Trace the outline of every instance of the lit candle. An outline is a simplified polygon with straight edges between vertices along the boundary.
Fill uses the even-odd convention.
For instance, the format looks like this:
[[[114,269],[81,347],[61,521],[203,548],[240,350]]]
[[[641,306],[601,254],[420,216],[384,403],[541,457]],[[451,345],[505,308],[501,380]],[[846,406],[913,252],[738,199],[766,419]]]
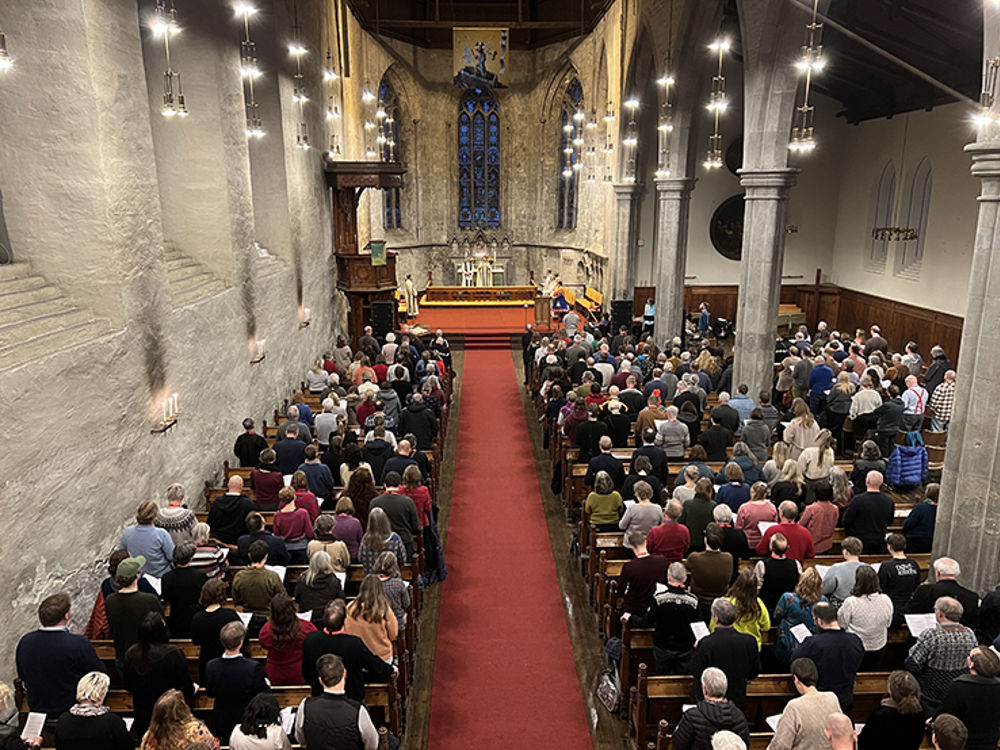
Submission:
[[[307,308],[304,308],[304,320],[308,322],[311,318],[310,317],[310,308],[305,307]]]
[[[172,412],[176,415],[179,414],[179,405],[178,394],[174,392],[173,397],[174,404],[173,407],[174,411]]]
[[[162,404],[163,412],[163,420],[164,424],[167,420],[167,403],[165,400]]]

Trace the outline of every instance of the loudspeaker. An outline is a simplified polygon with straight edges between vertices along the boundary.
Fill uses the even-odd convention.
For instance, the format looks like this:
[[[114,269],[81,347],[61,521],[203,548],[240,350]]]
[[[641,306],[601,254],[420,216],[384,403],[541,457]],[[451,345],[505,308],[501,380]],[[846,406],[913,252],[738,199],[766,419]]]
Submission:
[[[612,324],[615,334],[619,330],[622,325],[631,331],[632,325],[633,300],[613,300],[611,303]]]
[[[393,308],[396,303],[392,300],[387,301],[372,301],[371,306],[371,324],[373,328],[374,336],[383,341],[386,334],[393,331],[394,327],[394,323]]]

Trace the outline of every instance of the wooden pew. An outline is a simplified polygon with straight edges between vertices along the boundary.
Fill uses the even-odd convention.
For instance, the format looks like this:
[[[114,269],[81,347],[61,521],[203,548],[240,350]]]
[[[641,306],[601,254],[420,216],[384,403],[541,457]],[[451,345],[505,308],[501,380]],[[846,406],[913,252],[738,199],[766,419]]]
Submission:
[[[665,720],[671,725],[677,725],[684,704],[691,703],[692,678],[687,676],[648,676],[647,664],[639,664],[636,684],[629,689],[629,738],[634,747],[643,747],[647,739],[657,737],[660,720]],[[751,729],[760,729],[766,716],[780,712],[789,699],[798,696],[790,674],[765,674],[751,681],[747,687],[747,704],[745,713]],[[887,672],[859,673],[855,681],[855,698],[852,715],[862,721],[886,694]]]

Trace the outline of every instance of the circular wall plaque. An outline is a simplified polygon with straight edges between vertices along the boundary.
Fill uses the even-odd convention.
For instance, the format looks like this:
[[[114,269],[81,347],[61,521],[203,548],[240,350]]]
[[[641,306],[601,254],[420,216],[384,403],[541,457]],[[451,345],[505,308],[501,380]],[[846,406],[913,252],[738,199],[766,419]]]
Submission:
[[[711,241],[715,249],[723,256],[731,260],[739,261],[741,257],[744,215],[744,194],[738,194],[727,199],[716,209],[711,218],[709,228]]]

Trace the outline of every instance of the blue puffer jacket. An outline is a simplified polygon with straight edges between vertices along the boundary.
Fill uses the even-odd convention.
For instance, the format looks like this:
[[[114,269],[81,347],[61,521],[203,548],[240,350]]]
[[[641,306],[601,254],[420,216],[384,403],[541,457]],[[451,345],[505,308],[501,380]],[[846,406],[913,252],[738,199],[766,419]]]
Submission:
[[[886,481],[894,487],[919,485],[926,481],[928,473],[928,455],[919,433],[910,432],[907,439],[908,445],[896,447],[889,458],[886,471]]]

